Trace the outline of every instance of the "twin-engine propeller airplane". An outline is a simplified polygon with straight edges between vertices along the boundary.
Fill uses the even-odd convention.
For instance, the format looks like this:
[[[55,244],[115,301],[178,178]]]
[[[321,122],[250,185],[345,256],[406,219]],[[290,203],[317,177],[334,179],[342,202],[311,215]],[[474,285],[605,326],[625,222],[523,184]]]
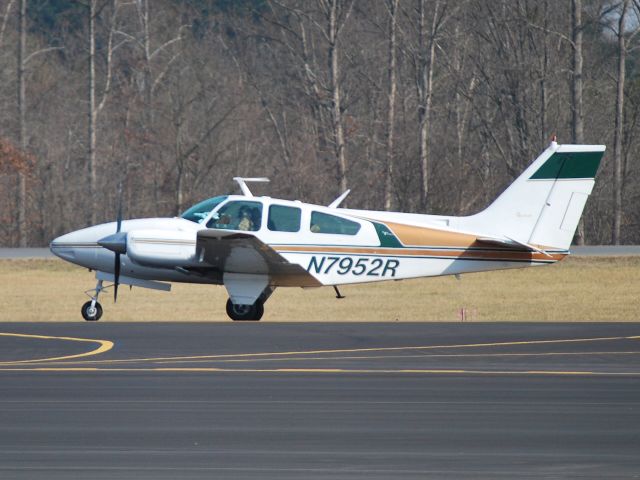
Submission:
[[[52,252],[65,260],[96,271],[97,284],[81,311],[85,320],[98,320],[103,313],[97,297],[106,287],[103,282],[113,282],[115,301],[119,284],[170,291],[170,282],[202,283],[224,285],[228,292],[227,313],[234,320],[258,320],[263,316],[264,304],[277,287],[308,287],[333,286],[340,297],[337,285],[444,275],[551,264],[566,257],[606,146],[600,145],[559,145],[554,141],[487,209],[474,215],[460,217],[337,208],[349,191],[327,206],[253,196],[246,183],[252,181],[268,181],[262,178],[235,178],[244,194],[213,197],[191,207],[178,218],[157,218],[126,220],[103,224],[72,232],[55,239],[50,246]]]

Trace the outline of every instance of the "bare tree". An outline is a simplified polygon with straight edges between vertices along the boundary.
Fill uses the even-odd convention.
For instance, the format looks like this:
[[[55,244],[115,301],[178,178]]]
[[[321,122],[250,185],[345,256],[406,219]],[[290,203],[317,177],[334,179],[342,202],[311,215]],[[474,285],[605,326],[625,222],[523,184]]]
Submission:
[[[614,245],[619,245],[620,241],[622,217],[623,205],[622,201],[623,179],[622,156],[622,142],[623,132],[624,110],[625,65],[627,49],[625,37],[625,32],[627,16],[630,0],[624,0],[621,4],[621,10],[618,18],[616,35],[617,39],[617,57],[616,98],[616,108],[614,132],[614,150],[613,154],[614,160],[613,190],[614,202],[612,235],[611,240]]]
[[[571,13],[572,23],[571,27],[573,52],[572,51],[571,92],[572,116],[572,142],[575,144],[584,144],[583,92],[583,57],[582,48],[583,44],[582,5],[582,0],[571,0]],[[575,243],[579,245],[584,245],[585,240],[584,225],[584,217],[582,217],[579,222],[575,238]]]
[[[23,152],[27,152],[26,110],[26,92],[25,73],[26,41],[27,0],[20,0],[19,11],[19,43],[17,59],[17,82],[18,92],[17,92],[19,116],[19,144]],[[25,173],[19,171],[17,175],[18,187],[18,195],[17,204],[18,216],[17,220],[18,228],[18,245],[21,247],[26,247],[28,242],[27,233],[26,210],[27,197]]]
[[[354,0],[318,0],[319,5],[325,17],[326,25],[326,30],[325,34],[328,44],[329,74],[329,87],[331,98],[331,118],[334,149],[338,170],[338,180],[341,192],[348,189],[347,172],[347,161],[345,147],[345,142],[342,89],[340,53],[341,53],[340,34],[353,8]]]
[[[471,41],[468,35],[462,33],[459,23],[454,27],[453,42],[453,52],[446,58],[454,83],[455,91],[451,108],[454,110],[456,140],[455,145],[455,157],[456,163],[453,168],[458,172],[457,178],[458,182],[469,182],[469,172],[474,171],[474,164],[468,160],[464,152],[470,148],[467,144],[467,137],[471,119],[473,97],[478,84],[477,75],[473,68],[467,69],[466,65]],[[477,200],[478,194],[470,194],[469,189],[455,189],[456,197],[457,213],[466,213],[471,205]]]
[[[98,191],[98,181],[96,153],[98,132],[98,120],[112,91],[114,52],[130,40],[126,38],[116,44],[115,36],[117,28],[118,15],[123,4],[120,0],[104,0],[99,4],[100,0],[89,0],[88,7],[89,38],[88,73],[88,140],[88,163],[91,223],[97,223],[100,202]],[[108,21],[108,31],[104,57],[105,61],[104,76],[99,93],[96,72],[96,20],[109,5],[110,15]]]
[[[386,5],[389,11],[388,74],[388,106],[387,129],[387,151],[385,169],[384,208],[391,211],[392,205],[392,196],[394,153],[394,135],[395,113],[395,107],[397,87],[397,43],[396,39],[397,35],[397,22],[398,0],[386,0]]]
[[[572,139],[573,143],[580,144],[584,144],[584,125],[583,102],[583,34],[582,11],[582,0],[571,0],[572,36],[572,69],[571,74],[572,82],[571,87],[572,119]]]
[[[13,5],[15,2],[15,0],[9,0],[6,5],[5,11],[3,17],[2,22],[0,26],[0,46],[2,46],[4,35]]]
[[[436,47],[438,35],[445,19],[446,5],[441,5],[440,0],[435,2],[430,23],[428,17],[428,10],[426,0],[419,0],[418,9],[418,42],[416,82],[416,87],[418,95],[418,109],[419,137],[418,142],[420,173],[420,210],[426,210],[428,205],[429,185],[429,153],[430,145],[429,134],[431,123],[431,116],[433,92],[433,80],[436,56]]]

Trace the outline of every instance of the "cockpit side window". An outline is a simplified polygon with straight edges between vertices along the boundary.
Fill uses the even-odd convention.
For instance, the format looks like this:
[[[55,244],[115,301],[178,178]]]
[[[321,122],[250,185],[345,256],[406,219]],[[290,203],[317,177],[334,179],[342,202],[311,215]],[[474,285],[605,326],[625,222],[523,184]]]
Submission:
[[[206,200],[199,203],[191,207],[182,214],[181,217],[187,220],[198,223],[202,223],[212,210],[222,202],[227,199],[227,196],[218,196]]]
[[[350,235],[356,235],[359,231],[361,227],[359,223],[339,217],[319,212],[313,211],[311,215],[310,230],[314,233],[316,233]]]
[[[253,201],[231,201],[221,207],[219,211],[215,212],[212,218],[207,224],[207,228],[225,229],[247,231],[260,231],[262,214],[262,203]]]
[[[273,231],[288,232],[297,232],[300,230],[301,218],[301,209],[296,207],[292,207],[274,204],[269,207],[269,217],[267,225],[269,230]]]

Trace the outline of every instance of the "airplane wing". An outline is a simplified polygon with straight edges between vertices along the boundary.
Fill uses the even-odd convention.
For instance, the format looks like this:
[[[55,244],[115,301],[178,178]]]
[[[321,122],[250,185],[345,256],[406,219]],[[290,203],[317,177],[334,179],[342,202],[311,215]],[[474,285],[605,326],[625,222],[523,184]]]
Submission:
[[[214,229],[206,229],[198,232],[196,246],[196,255],[200,260],[221,272],[269,275],[271,285],[278,286],[290,286],[313,287],[323,285],[301,266],[290,262],[272,248],[250,233],[229,232],[224,230]]]

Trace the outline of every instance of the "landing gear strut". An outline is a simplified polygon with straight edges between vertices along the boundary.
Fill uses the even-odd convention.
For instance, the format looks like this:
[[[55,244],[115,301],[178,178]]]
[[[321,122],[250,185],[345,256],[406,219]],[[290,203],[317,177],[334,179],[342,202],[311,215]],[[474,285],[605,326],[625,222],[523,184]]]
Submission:
[[[100,293],[103,289],[103,280],[98,280],[95,290],[90,290],[85,293],[90,296],[91,300],[86,302],[81,308],[81,312],[83,317],[86,321],[97,321],[101,318],[103,311],[102,307],[98,301],[98,297]],[[89,292],[95,292],[95,295],[90,295]]]
[[[264,303],[260,298],[252,305],[241,305],[232,303],[231,299],[228,299],[226,305],[226,312],[231,319],[235,321],[258,321],[262,318],[264,311]]]

